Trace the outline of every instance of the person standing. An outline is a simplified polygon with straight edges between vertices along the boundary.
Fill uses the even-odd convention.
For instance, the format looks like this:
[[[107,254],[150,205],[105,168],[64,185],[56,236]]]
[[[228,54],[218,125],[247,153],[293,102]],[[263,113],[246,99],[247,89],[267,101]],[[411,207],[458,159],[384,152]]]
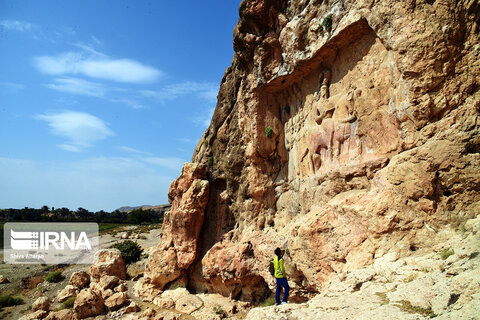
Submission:
[[[276,279],[276,291],[275,298],[277,305],[280,304],[280,298],[281,288],[284,288],[283,300],[282,300],[281,304],[286,304],[288,297],[290,288],[287,281],[286,276],[284,263],[282,250],[280,248],[276,248],[274,252],[275,256],[273,261],[274,269],[274,276]]]

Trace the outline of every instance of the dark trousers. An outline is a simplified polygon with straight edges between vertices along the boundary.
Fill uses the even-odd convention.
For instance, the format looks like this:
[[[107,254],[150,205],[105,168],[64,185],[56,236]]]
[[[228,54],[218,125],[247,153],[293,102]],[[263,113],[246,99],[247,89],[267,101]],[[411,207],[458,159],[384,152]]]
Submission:
[[[275,299],[278,305],[280,302],[280,297],[281,287],[285,288],[284,289],[283,300],[283,302],[287,302],[288,297],[290,288],[286,279],[287,278],[276,278],[276,290]]]

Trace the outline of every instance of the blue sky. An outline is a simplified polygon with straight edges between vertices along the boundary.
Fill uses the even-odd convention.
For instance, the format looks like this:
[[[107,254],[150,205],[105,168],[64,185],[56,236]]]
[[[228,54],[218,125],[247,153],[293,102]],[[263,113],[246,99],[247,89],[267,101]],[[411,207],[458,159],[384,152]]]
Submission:
[[[239,0],[177,1],[30,1],[0,0],[0,141],[0,208],[16,208],[49,206],[111,211],[121,206],[167,203],[168,184],[179,176],[184,161],[190,161],[195,146],[211,120],[221,79],[233,56],[232,41],[233,29],[238,19]]]

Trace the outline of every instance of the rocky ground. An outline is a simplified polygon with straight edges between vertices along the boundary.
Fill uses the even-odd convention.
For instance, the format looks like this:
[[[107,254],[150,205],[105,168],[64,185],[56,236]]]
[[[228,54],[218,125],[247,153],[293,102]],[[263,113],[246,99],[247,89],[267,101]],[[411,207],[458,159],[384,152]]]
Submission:
[[[337,274],[328,281],[321,293],[306,303],[264,307],[256,307],[250,303],[233,300],[218,294],[190,294],[186,288],[171,288],[159,294],[149,301],[138,298],[134,291],[137,280],[141,278],[145,260],[126,267],[117,250],[102,250],[93,266],[70,266],[62,270],[67,279],[59,283],[41,282],[34,288],[21,291],[26,303],[20,306],[4,308],[0,315],[2,319],[169,319],[262,319],[384,319],[387,315],[391,319],[479,319],[480,299],[480,218],[470,220],[459,229],[447,227],[440,231],[425,229],[425,236],[435,233],[435,238],[441,240],[432,248],[408,248],[412,255],[400,257],[399,252],[405,249],[400,244],[376,255],[373,265],[353,271]],[[12,292],[21,285],[20,270],[22,275],[39,273],[47,267],[37,266],[17,266],[8,270],[4,263],[1,270],[11,282],[1,285],[2,294]],[[150,251],[160,230],[152,230],[145,238],[136,240]],[[119,241],[121,237],[121,233],[115,236],[102,235],[102,247],[109,247],[112,242]],[[73,308],[56,311],[69,296],[75,297]]]
[[[67,285],[72,274],[79,271],[88,271],[89,265],[71,265],[67,266],[45,265],[17,265],[5,264],[3,261],[3,250],[0,250],[0,275],[8,279],[8,283],[0,284],[0,295],[9,294],[22,297],[25,303],[17,306],[4,308],[0,311],[0,319],[17,319],[30,311],[33,303],[39,296],[43,295],[54,301],[58,292]],[[138,227],[134,226],[122,227],[100,235],[100,248],[107,248],[117,242],[121,241],[122,234],[133,232]],[[148,230],[144,228],[137,232],[142,236],[138,239],[134,239],[144,250],[147,253],[156,245],[160,236],[161,230],[159,229]],[[63,281],[56,283],[50,283],[44,280],[46,275],[50,272],[60,270],[65,277]],[[139,268],[143,272],[142,262],[130,266],[131,273],[139,274]],[[53,306],[57,307],[60,305],[53,302]]]
[[[78,319],[82,318],[95,319],[201,319],[244,318],[251,307],[248,303],[235,301],[217,294],[190,294],[184,287],[166,291],[152,301],[145,301],[135,296],[133,289],[137,280],[142,277],[145,266],[146,258],[136,263],[128,265],[108,253],[103,262],[98,261],[94,266],[82,265],[59,266],[37,265],[18,265],[0,264],[0,274],[9,281],[0,285],[0,295],[9,294],[21,297],[25,302],[20,305],[3,308],[0,312],[0,319]],[[117,229],[113,232],[100,235],[100,248],[106,248],[126,238],[136,241],[148,255],[157,244],[161,233],[161,229],[146,230],[130,226]],[[50,283],[44,280],[46,274],[58,270],[62,271],[65,279],[57,283]],[[63,302],[72,296],[77,298],[74,305],[60,311]],[[89,279],[81,282],[78,278]],[[122,271],[122,264],[127,274]]]
[[[439,232],[438,237],[443,240],[431,249],[416,248],[409,257],[398,258],[398,252],[404,248],[394,247],[375,259],[373,265],[354,271],[337,275],[328,282],[321,294],[306,303],[300,304],[292,304],[252,309],[247,316],[247,320],[288,319],[386,319],[428,319],[432,318],[443,319],[480,319],[480,244],[480,218],[470,220],[459,230],[446,229]]]

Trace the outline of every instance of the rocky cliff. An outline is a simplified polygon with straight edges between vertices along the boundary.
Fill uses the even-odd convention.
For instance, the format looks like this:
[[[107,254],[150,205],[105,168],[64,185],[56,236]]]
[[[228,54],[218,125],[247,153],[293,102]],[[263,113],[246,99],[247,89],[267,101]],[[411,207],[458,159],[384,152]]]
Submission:
[[[341,1],[303,0],[243,0],[239,9],[240,17],[233,36],[234,57],[222,80],[216,108],[210,125],[196,147],[192,161],[184,166],[181,176],[171,185],[169,196],[173,210],[166,216],[161,242],[148,261],[144,278],[137,284],[137,293],[150,300],[163,289],[184,286],[195,292],[216,292],[233,298],[255,302],[263,300],[275,286],[268,269],[276,246],[286,249],[286,264],[294,302],[306,300],[322,290],[336,276],[371,266],[377,260],[393,254],[399,259],[409,257],[415,252],[441,250],[437,242],[442,229],[464,230],[465,223],[480,213],[480,57],[479,30],[480,4],[474,0],[345,0]]]

